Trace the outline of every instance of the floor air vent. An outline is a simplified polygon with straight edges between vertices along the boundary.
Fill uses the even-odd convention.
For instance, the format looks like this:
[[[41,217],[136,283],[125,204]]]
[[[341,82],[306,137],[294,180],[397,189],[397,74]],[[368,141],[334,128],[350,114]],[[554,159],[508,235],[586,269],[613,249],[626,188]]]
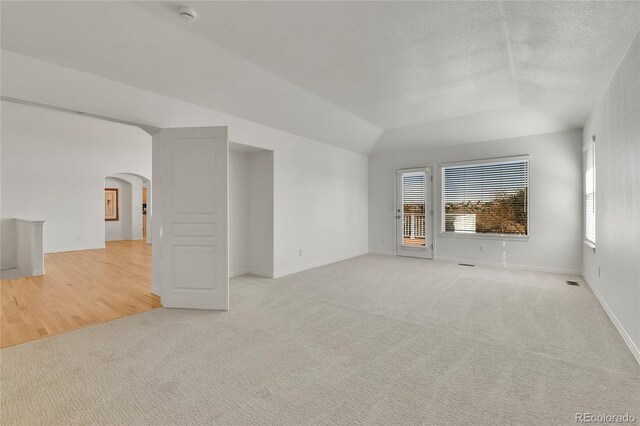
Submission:
[[[459,263],[459,266],[462,266],[473,267],[476,265],[471,264]]]
[[[579,283],[576,281],[571,281],[567,280],[566,283],[567,285],[574,286],[579,286]]]

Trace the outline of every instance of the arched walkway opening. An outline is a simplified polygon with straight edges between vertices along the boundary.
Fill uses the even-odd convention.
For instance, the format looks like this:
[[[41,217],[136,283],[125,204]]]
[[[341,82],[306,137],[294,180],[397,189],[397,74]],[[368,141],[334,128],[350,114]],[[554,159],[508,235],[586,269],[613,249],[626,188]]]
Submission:
[[[151,181],[146,177],[132,173],[116,173],[105,178],[105,241],[143,240],[151,244]]]

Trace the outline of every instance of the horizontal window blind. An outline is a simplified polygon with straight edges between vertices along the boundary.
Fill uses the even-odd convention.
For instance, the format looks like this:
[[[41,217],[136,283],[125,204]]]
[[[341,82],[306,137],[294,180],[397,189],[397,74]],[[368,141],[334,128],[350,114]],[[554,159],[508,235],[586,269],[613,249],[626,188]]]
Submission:
[[[403,222],[403,235],[402,244],[405,246],[417,246],[424,247],[426,243],[426,226],[425,217],[426,203],[427,177],[425,172],[422,171],[418,172],[408,172],[402,173],[402,197],[403,213],[402,218]]]
[[[585,192],[584,202],[585,218],[585,239],[595,245],[596,237],[595,233],[596,231],[596,184],[595,153],[595,143],[591,143],[584,152],[584,160],[585,180],[584,184]]]
[[[423,172],[414,172],[412,173],[405,173],[402,175],[403,195],[403,204],[407,205],[408,204],[424,205],[426,200],[426,174]]]
[[[529,161],[519,160],[490,161],[479,163],[459,164],[442,167],[443,191],[443,231],[455,233],[528,235],[528,209]]]

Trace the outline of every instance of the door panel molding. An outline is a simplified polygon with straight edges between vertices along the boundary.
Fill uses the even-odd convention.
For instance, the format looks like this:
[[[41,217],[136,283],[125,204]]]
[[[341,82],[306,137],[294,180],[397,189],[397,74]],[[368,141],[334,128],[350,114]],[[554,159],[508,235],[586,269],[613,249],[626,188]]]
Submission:
[[[161,289],[161,301],[164,307],[227,310],[229,306],[228,291],[228,145],[227,127],[203,127],[163,129],[153,137],[153,163],[155,212],[153,219],[154,242],[153,247],[153,287]]]

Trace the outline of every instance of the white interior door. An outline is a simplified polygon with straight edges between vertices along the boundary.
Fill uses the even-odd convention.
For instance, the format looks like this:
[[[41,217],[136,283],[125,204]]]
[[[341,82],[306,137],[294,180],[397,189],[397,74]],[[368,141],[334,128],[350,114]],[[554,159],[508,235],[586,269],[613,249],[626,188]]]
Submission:
[[[396,247],[396,254],[400,256],[407,256],[433,259],[433,216],[432,193],[432,174],[431,167],[396,170],[396,236],[397,240]]]
[[[204,127],[200,128],[180,128],[164,129],[153,136],[153,197],[154,201],[153,230],[153,287],[160,290],[161,302],[165,307],[228,310],[228,141],[226,127]]]

